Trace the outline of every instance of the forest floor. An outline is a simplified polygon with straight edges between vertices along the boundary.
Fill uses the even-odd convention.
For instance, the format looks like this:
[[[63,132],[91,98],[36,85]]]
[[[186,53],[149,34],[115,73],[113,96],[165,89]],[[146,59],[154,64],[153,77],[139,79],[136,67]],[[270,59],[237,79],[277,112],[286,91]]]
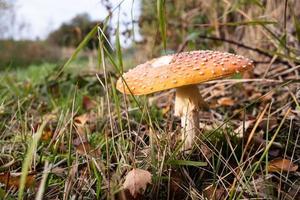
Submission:
[[[300,179],[298,168],[300,161],[300,105],[299,80],[294,72],[283,66],[281,71],[274,67],[267,72],[265,77],[261,79],[260,74],[266,72],[256,68],[250,76],[258,76],[251,79],[244,75],[206,83],[198,87],[210,107],[210,111],[201,111],[200,125],[203,137],[198,138],[193,151],[189,155],[181,153],[180,130],[180,120],[173,116],[174,91],[162,92],[158,94],[133,98],[119,93],[115,88],[117,75],[108,69],[106,76],[103,71],[82,67],[87,65],[87,61],[76,61],[58,77],[56,65],[31,66],[25,70],[9,71],[1,74],[1,105],[0,109],[1,125],[0,142],[1,146],[0,165],[1,198],[13,199],[21,193],[30,199],[40,194],[46,199],[74,197],[89,199],[111,197],[119,198],[130,197],[132,193],[137,198],[169,198],[177,199],[187,197],[216,199],[230,197],[234,199],[256,197],[267,199],[295,199],[299,197]],[[136,181],[133,189],[129,182],[124,185],[131,191],[123,190],[124,181]],[[138,193],[139,189],[148,186],[145,193]],[[289,76],[289,81],[283,81],[283,77]],[[138,176],[144,180],[135,180]],[[208,148],[203,151],[203,144]]]

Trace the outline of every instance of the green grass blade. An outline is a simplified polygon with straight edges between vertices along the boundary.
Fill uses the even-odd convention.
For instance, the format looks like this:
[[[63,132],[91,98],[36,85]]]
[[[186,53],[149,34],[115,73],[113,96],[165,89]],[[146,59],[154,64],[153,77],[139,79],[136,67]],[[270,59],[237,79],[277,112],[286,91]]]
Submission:
[[[299,43],[300,41],[300,22],[299,18],[296,17],[294,13],[293,18],[294,26],[296,30],[296,34],[298,41]]]
[[[166,26],[165,9],[165,0],[157,0],[157,14],[159,25],[160,30],[163,43],[163,47],[166,51]]]
[[[36,149],[44,128],[47,123],[48,120],[45,120],[39,128],[37,132],[33,137],[31,141],[25,157],[22,166],[22,173],[20,183],[19,191],[18,196],[18,200],[24,199],[23,198],[24,190],[25,188],[26,180],[28,173],[32,160],[33,154],[35,153]]]
[[[12,198],[9,194],[8,195],[4,189],[0,188],[0,199],[10,200],[14,200],[14,198]]]
[[[119,34],[120,36],[119,27],[119,19],[118,22],[116,32],[116,50],[117,58],[119,62],[118,65],[119,63],[118,67],[119,65],[119,70],[123,75],[123,64],[122,49],[120,41],[120,37]]]
[[[98,28],[98,24],[93,27],[93,28],[87,35],[83,40],[78,46],[75,50],[75,51],[67,61],[60,69],[57,75],[57,77],[61,74],[68,65],[70,65],[70,63],[76,59],[78,54],[87,44],[92,38],[93,37],[94,37],[97,32]]]
[[[186,160],[170,160],[166,162],[168,163],[166,164],[181,166],[190,166],[199,167],[203,167],[207,166],[207,162],[194,161]]]

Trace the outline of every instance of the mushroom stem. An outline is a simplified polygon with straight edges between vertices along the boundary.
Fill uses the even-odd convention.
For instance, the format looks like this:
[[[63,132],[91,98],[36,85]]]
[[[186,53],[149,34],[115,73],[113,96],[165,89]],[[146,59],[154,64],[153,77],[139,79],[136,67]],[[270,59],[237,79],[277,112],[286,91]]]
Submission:
[[[182,136],[181,134],[182,139],[184,142],[183,147],[183,151],[186,151],[191,150],[195,140],[195,137],[199,135],[199,116],[198,116],[200,107],[201,108],[208,108],[207,104],[206,104],[201,95],[196,85],[186,85],[188,86],[183,86],[176,89],[175,107],[175,111],[174,115],[180,117],[181,117],[181,122],[182,130],[181,128]]]

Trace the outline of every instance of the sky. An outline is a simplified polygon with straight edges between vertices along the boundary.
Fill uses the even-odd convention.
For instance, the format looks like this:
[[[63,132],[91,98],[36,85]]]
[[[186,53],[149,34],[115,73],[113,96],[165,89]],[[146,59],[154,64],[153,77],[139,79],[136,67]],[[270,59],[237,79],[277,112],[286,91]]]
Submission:
[[[18,39],[37,39],[35,38],[45,39],[50,32],[56,29],[64,22],[70,21],[75,15],[82,13],[88,13],[93,20],[101,20],[105,18],[108,14],[104,6],[101,2],[101,0],[15,0],[16,20],[17,24],[25,23],[26,25],[24,29],[21,32],[15,31],[13,38]],[[139,13],[139,0],[110,0],[115,8],[121,1],[120,17],[120,21],[125,22],[131,22],[131,12],[133,12],[134,19],[138,19]],[[118,14],[119,12],[117,8],[114,12],[113,18],[111,22],[113,27],[116,27],[118,19]],[[120,22],[120,30],[126,28]]]

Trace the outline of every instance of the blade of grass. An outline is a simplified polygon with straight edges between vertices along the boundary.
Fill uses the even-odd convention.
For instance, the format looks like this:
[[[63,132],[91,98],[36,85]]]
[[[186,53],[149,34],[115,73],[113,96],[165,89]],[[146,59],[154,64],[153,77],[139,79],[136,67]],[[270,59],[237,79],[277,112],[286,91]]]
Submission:
[[[102,182],[102,177],[100,173],[98,172],[97,167],[96,167],[94,162],[91,162],[92,170],[96,178],[96,193],[97,199],[99,199],[101,195],[102,190],[101,186]]]
[[[268,146],[269,130],[270,132],[269,128],[270,130],[270,120],[271,110],[273,102],[273,100],[270,104],[267,117],[267,121],[266,134],[266,146]],[[268,174],[268,166],[269,158],[270,157],[266,156],[266,161],[265,159],[266,165],[265,169],[266,171],[266,177]]]
[[[14,200],[14,198],[12,198],[8,193],[7,195],[6,191],[1,188],[0,189],[0,199],[10,200]]]
[[[264,116],[266,111],[267,111],[267,109],[269,106],[269,104],[267,104],[264,109],[259,116],[251,132],[250,133],[249,137],[248,135],[248,139],[247,141],[244,149],[246,150],[243,152],[243,156],[241,158],[242,160],[243,158],[245,154],[244,154],[247,150],[250,143],[255,133],[257,128],[261,122]]]
[[[30,169],[30,167],[32,160],[33,154],[35,153],[38,143],[43,132],[44,128],[48,121],[48,119],[46,119],[41,125],[38,130],[36,134],[35,133],[30,143],[22,165],[22,173],[21,177],[19,190],[18,195],[18,200],[22,200],[23,198],[26,181],[27,176]]]
[[[98,28],[99,24],[95,25],[92,29],[83,40],[78,46],[75,50],[74,52],[64,65],[62,65],[62,66],[59,70],[56,76],[57,79],[68,65],[69,66],[71,62],[75,60],[78,54],[87,44],[92,38],[93,37],[94,37],[97,32]]]
[[[296,30],[296,35],[299,43],[300,41],[300,21],[298,17],[294,14],[293,13],[293,18],[294,26]]]
[[[52,165],[50,163],[50,166],[48,161],[46,161],[44,166],[44,170],[43,175],[39,188],[35,199],[37,200],[41,200],[43,199],[43,195],[45,190],[47,178],[50,171]]]
[[[68,141],[68,166],[71,167],[72,165],[72,154],[73,140],[73,136],[72,132],[74,123],[73,122],[74,117],[76,112],[75,109],[75,102],[77,93],[77,89],[75,86],[74,93],[72,99],[71,116],[72,116],[70,120],[69,128]]]
[[[122,75],[123,73],[123,62],[122,53],[122,49],[120,41],[120,37],[119,24],[119,14],[121,13],[118,13],[118,20],[116,32],[116,52],[119,63],[118,62],[119,66],[119,70]]]
[[[121,132],[122,133],[123,133],[123,126],[122,122],[121,109],[121,105],[120,100],[117,94],[116,88],[114,84],[112,84],[112,95],[114,102],[116,110],[116,111],[118,118],[119,125]],[[110,81],[113,82],[112,78],[111,77]],[[122,134],[122,139],[124,137]]]
[[[190,166],[199,167],[203,167],[207,166],[207,162],[194,161],[186,160],[168,160],[166,163],[170,165],[183,166]]]
[[[160,31],[163,43],[163,47],[165,51],[166,49],[166,26],[165,9],[165,0],[157,0],[157,16],[159,24]]]

